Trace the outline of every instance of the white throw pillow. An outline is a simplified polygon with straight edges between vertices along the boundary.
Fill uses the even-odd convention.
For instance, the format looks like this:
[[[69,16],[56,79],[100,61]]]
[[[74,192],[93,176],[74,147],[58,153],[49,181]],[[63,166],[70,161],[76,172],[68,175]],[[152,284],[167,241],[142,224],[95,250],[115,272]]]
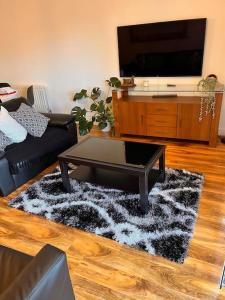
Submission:
[[[6,109],[2,106],[0,108],[0,129],[6,136],[12,140],[12,142],[17,143],[21,142],[25,140],[27,135],[27,130],[22,126],[15,120],[11,117]]]

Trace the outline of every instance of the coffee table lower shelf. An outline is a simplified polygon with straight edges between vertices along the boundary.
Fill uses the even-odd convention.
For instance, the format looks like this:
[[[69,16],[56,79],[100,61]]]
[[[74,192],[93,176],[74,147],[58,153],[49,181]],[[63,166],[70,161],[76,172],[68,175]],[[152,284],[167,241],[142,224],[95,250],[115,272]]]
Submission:
[[[70,183],[69,178],[70,177],[80,182],[88,182],[94,184],[103,186],[109,188],[121,189],[122,190],[133,193],[140,193],[140,207],[143,213],[147,213],[149,210],[149,206],[148,202],[146,198],[146,186],[148,186],[148,194],[156,182],[163,182],[165,178],[165,170],[151,169],[148,176],[148,184],[142,182],[142,176],[132,175],[128,173],[124,173],[113,170],[109,170],[101,168],[91,167],[82,165],[77,167],[72,173],[68,174],[68,167],[66,163],[61,161],[60,164],[62,175],[64,189],[68,192],[72,192]]]

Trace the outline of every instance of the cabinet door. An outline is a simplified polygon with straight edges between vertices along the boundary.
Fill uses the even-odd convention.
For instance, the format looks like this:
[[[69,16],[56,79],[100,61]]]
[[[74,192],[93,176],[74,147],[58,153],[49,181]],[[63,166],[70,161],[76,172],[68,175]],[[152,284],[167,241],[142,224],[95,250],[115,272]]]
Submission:
[[[121,134],[146,135],[147,134],[146,117],[146,104],[142,102],[121,101],[119,105],[120,123],[120,130]]]
[[[199,102],[193,104],[189,103],[185,103],[181,104],[178,105],[178,125],[177,138],[190,139],[194,140],[207,141],[209,140],[210,128],[211,122],[211,118],[208,114],[208,116],[204,116],[203,120],[200,122],[199,120],[200,104]]]

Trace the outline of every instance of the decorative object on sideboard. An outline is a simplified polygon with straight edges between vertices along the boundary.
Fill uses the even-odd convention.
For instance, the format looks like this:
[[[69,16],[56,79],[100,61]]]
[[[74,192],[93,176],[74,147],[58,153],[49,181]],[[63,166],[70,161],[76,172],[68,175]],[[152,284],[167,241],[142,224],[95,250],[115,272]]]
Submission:
[[[137,86],[136,85],[134,82],[134,76],[130,77],[132,78],[124,78],[123,80],[123,84],[122,82],[121,87],[125,88],[129,88]]]
[[[98,124],[98,128],[106,132],[110,131],[114,124],[114,120],[112,110],[111,101],[112,103],[112,97],[108,95],[112,87],[118,88],[122,85],[120,81],[117,77],[112,77],[106,81],[108,88],[105,99],[101,99],[102,93],[101,89],[98,87],[93,88],[90,93],[87,90],[83,89],[79,92],[74,95],[73,101],[78,101],[84,98],[89,98],[92,102],[89,108],[81,108],[80,106],[76,106],[72,109],[71,113],[75,116],[76,120],[79,124],[79,132],[81,136],[88,134],[92,128],[95,122]]]
[[[201,101],[199,117],[199,121],[200,123],[203,119],[205,115],[206,116],[209,114],[211,114],[214,119],[215,115],[215,109],[216,101],[215,92],[214,92],[217,82],[217,77],[215,74],[211,74],[206,77],[206,78],[201,80],[198,84],[198,88],[202,95],[201,96]]]

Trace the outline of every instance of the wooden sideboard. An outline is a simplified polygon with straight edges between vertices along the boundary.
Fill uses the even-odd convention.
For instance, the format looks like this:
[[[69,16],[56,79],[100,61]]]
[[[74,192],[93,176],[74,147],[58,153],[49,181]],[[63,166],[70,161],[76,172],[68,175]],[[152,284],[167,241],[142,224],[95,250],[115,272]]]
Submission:
[[[200,103],[200,96],[178,96],[173,98],[169,97],[154,98],[150,96],[139,96],[129,95],[127,90],[123,91],[113,91],[112,95],[113,99],[113,109],[115,121],[115,133],[117,137],[124,135],[136,135],[167,138],[183,139],[208,142],[210,146],[214,147],[217,145],[218,135],[218,130],[223,93],[216,93],[216,101],[215,116],[214,118],[210,115],[205,116],[201,122],[199,121]]]

